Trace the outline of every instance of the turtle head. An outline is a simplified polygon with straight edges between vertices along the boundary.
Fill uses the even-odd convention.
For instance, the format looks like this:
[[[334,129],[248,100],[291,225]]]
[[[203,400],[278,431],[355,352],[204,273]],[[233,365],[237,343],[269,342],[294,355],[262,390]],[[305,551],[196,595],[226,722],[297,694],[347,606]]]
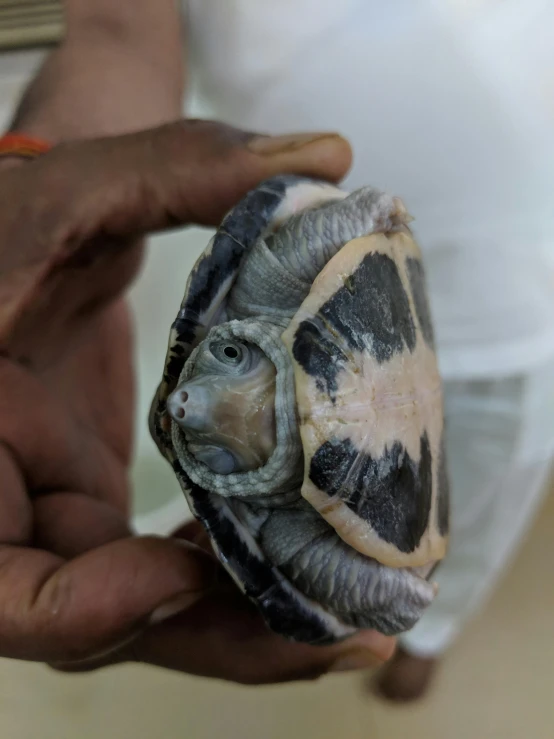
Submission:
[[[235,338],[231,339],[222,338],[203,341],[197,354],[192,375],[178,385],[167,401],[168,413],[185,434],[190,453],[214,472],[220,474],[249,471],[264,466],[276,446],[275,408],[276,369],[274,365],[255,344]]]

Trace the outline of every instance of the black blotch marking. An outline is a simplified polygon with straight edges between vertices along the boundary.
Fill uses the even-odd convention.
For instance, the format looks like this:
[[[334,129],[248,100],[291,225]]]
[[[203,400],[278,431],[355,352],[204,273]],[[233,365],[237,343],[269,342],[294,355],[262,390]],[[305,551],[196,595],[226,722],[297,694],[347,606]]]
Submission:
[[[322,306],[315,317],[302,322],[297,329],[293,346],[293,356],[309,375],[315,377],[318,388],[326,390],[333,401],[337,388],[337,375],[348,359],[342,347],[359,351],[368,350],[381,364],[406,347],[412,352],[417,340],[408,297],[402,283],[395,262],[385,254],[373,253],[367,255],[341,288]]]
[[[333,644],[337,641],[330,630],[326,627],[324,621],[302,605],[288,592],[280,585],[276,585],[271,594],[256,602],[268,627],[277,633],[292,641],[300,642],[322,646]]]
[[[216,234],[211,252],[203,256],[196,265],[193,272],[185,303],[177,321],[195,321],[209,309],[222,285],[238,268],[247,246],[246,240],[239,241],[235,239],[227,232],[221,230]],[[180,333],[180,327],[176,321],[175,329]]]
[[[316,486],[331,497],[337,495],[359,517],[370,524],[383,540],[397,547],[401,552],[409,553],[417,548],[427,527],[432,498],[432,459],[427,433],[420,438],[420,463],[413,460],[399,441],[395,441],[390,449],[386,449],[382,457],[375,459],[356,448],[350,439],[326,441],[316,452],[311,460],[309,478]]]
[[[182,357],[172,355],[169,358],[166,367],[166,379],[172,381],[176,379],[180,376],[182,368],[184,363]]]
[[[190,345],[194,344],[197,333],[199,322],[197,319],[185,316],[184,317],[181,311],[171,328],[175,331],[176,338],[176,342],[178,342],[182,345],[190,347]]]
[[[418,319],[425,342],[432,348],[434,348],[434,331],[427,294],[426,280],[424,268],[421,260],[409,256],[406,261],[406,265],[412,294]]]
[[[336,378],[342,367],[347,362],[347,357],[326,330],[323,322],[317,316],[314,320],[302,322],[297,330],[293,347],[293,356],[309,375],[315,377],[318,389],[322,392],[326,390],[330,397],[334,400],[338,387]]]
[[[437,526],[441,536],[446,536],[449,530],[450,516],[450,487],[447,466],[447,460],[444,436],[444,432],[440,446],[438,465],[437,493],[438,497],[437,504]]]

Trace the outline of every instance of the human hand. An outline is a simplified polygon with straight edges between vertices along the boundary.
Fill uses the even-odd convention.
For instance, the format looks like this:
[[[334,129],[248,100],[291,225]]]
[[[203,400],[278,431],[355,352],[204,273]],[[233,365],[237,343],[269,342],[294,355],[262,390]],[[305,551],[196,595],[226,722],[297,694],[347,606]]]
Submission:
[[[135,135],[61,146],[37,161],[0,172],[0,481],[0,655],[8,657],[43,661],[63,669],[87,669],[128,660],[143,661],[187,672],[249,683],[275,682],[319,675],[344,656],[369,664],[389,657],[395,642],[374,632],[364,632],[342,644],[324,648],[288,643],[268,631],[255,610],[222,573],[195,523],[170,538],[134,537],[128,523],[129,501],[128,468],[131,461],[134,399],[131,326],[123,293],[139,269],[142,254],[141,237],[155,230],[190,223],[214,226],[245,193],[263,179],[285,171],[338,181],[350,165],[350,146],[337,136],[292,142],[261,138],[213,123],[190,121]]]

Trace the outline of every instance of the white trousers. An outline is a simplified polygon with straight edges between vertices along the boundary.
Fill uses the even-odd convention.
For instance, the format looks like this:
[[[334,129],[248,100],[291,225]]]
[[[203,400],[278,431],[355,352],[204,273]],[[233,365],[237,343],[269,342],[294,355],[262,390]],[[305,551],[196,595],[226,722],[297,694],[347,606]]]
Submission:
[[[485,603],[501,574],[517,552],[520,542],[528,530],[548,488],[549,469],[554,453],[554,359],[543,366],[526,374],[500,380],[445,383],[445,403],[451,490],[452,525],[449,554],[434,575],[440,591],[435,601],[417,625],[401,639],[402,646],[409,652],[423,656],[437,656],[451,644],[466,623]]]

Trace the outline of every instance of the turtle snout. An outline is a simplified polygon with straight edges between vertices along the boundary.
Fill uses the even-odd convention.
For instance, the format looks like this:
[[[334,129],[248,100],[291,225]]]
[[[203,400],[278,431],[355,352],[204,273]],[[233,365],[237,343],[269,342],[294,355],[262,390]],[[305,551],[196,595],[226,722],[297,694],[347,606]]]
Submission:
[[[198,385],[187,385],[186,387],[182,385],[175,390],[169,397],[167,403],[167,409],[170,416],[183,428],[202,430],[206,427],[209,415],[210,398],[207,389]]]
[[[179,391],[174,393],[169,397],[167,406],[170,414],[176,421],[182,420],[185,416],[185,405],[188,399],[188,393],[185,391]]]

